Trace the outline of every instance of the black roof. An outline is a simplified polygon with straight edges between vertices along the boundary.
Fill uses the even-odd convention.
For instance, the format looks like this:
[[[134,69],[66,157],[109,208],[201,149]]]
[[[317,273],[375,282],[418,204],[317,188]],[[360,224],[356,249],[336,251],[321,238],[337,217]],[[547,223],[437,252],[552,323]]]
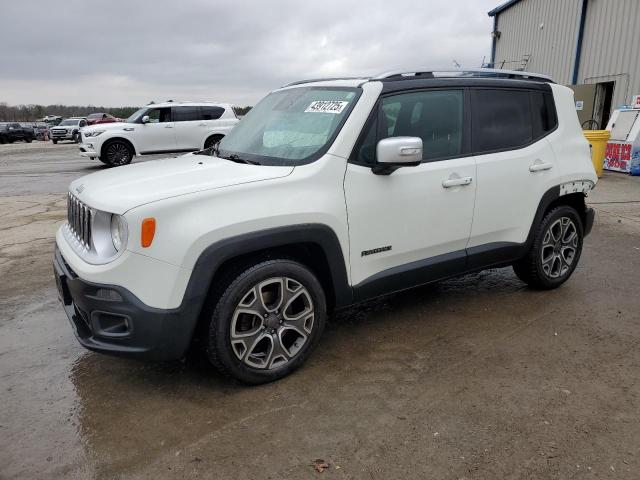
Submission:
[[[552,90],[549,83],[532,80],[501,79],[493,78],[483,78],[459,77],[437,78],[405,77],[400,79],[384,79],[382,93],[386,93],[400,91],[425,88],[476,87],[497,88],[512,88],[536,90],[548,92]]]

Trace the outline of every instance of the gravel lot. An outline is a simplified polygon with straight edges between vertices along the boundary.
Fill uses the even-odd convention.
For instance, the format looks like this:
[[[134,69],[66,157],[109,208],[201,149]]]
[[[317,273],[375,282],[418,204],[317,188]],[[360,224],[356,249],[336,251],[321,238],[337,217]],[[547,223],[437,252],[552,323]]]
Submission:
[[[107,357],[85,351],[78,344],[57,299],[51,265],[54,232],[65,216],[64,194],[70,180],[103,167],[101,163],[80,158],[76,145],[32,143],[0,146],[0,336],[0,478],[243,478],[508,479],[638,478],[640,469],[640,294],[640,179],[607,173],[589,199],[597,210],[595,226],[573,278],[559,290],[541,293],[524,288],[509,269],[492,270],[390,296],[331,318],[320,347],[303,369],[278,383],[249,388],[227,381],[194,360],[158,365]],[[323,458],[331,467],[320,475],[310,464]]]

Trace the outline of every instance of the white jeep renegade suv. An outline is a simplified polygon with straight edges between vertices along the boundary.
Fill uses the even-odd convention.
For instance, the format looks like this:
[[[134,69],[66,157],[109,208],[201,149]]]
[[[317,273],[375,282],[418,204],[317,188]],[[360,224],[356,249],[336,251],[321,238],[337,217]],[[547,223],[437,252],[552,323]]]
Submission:
[[[82,129],[82,143],[80,147],[80,155],[94,159],[97,158],[109,166],[119,166],[129,164],[134,155],[192,151],[210,147],[224,137],[239,121],[231,105],[227,104],[182,102],[170,102],[147,105],[134,113],[124,122],[98,124]]]
[[[68,222],[57,232],[54,266],[62,302],[80,343],[91,350],[112,354],[160,359],[181,358],[196,338],[213,364],[225,373],[251,384],[281,378],[301,365],[319,341],[328,312],[389,293],[486,268],[513,265],[517,276],[534,288],[556,288],[571,276],[580,258],[584,238],[593,226],[594,212],[585,205],[585,196],[597,180],[575,111],[572,91],[542,76],[517,72],[483,70],[450,73],[430,72],[394,72],[371,78],[317,80],[291,84],[269,94],[214,148],[181,157],[99,172],[72,182],[68,198]]]

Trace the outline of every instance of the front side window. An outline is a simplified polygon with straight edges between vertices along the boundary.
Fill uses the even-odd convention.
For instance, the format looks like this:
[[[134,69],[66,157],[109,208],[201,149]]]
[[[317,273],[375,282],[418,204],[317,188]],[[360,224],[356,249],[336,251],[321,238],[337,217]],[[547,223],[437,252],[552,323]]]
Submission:
[[[145,114],[149,116],[149,123],[162,123],[171,121],[170,112],[170,108],[156,108],[150,110]]]
[[[479,153],[518,148],[531,142],[533,138],[532,118],[530,104],[530,92],[522,90],[479,89],[472,91],[472,148],[475,153]]]
[[[462,90],[428,90],[399,94],[382,98],[376,118],[368,125],[354,159],[355,162],[368,164],[375,163],[375,154],[377,142],[384,138],[404,136],[419,137],[423,140],[423,161],[434,161],[456,156],[462,154],[464,94]]]
[[[360,90],[355,88],[329,87],[299,87],[271,93],[259,102],[219,144],[219,155],[225,157],[235,155],[244,159],[270,165],[299,165],[312,161],[327,150],[351,111],[359,95]]]

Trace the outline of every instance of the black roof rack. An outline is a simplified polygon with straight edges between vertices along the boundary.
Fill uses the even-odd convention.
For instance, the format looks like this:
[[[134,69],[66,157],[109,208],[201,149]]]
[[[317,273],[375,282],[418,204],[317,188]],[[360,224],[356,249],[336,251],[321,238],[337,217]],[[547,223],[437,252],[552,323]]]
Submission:
[[[555,83],[551,77],[541,74],[522,71],[501,69],[477,68],[479,69],[412,69],[387,71],[372,77],[361,76],[349,77],[334,77],[310,79],[292,82],[285,85],[281,88],[310,83],[325,81],[347,80],[378,81],[391,81],[415,79],[440,78],[487,78],[510,79],[524,80],[551,83]]]
[[[521,71],[500,69],[479,68],[477,69],[459,69],[451,70],[429,69],[407,70],[397,70],[385,72],[371,78],[370,80],[386,81],[393,81],[406,79],[427,78],[485,78],[518,79],[551,83],[555,83],[551,77],[541,74]]]

